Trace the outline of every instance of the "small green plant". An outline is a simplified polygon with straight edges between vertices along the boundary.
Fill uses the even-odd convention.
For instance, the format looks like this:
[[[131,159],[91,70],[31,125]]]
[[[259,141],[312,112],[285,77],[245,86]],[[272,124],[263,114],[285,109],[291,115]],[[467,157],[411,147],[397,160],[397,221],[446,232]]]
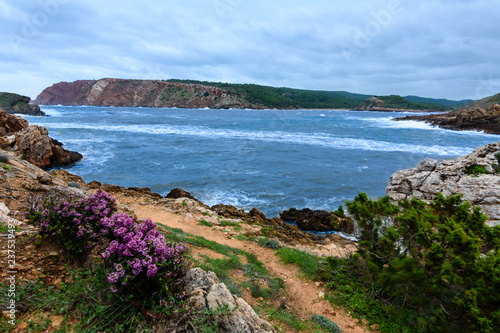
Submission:
[[[81,187],[79,183],[75,182],[68,182],[67,186],[68,185],[70,187],[76,188],[80,188]]]
[[[311,320],[315,322],[321,328],[327,331],[328,332],[336,333],[340,333],[343,331],[342,330],[338,325],[327,318],[321,315],[312,315]]]
[[[0,163],[8,163],[9,160],[8,156],[4,155],[0,155]]]
[[[480,174],[485,174],[487,173],[485,167],[480,165],[474,164],[469,166],[468,166],[465,171],[465,174],[471,174],[476,176]]]
[[[10,166],[6,165],[2,165],[2,169],[3,168],[6,170],[11,171],[11,170]]]
[[[269,248],[277,250],[281,248],[280,242],[275,239],[268,239],[267,237],[263,237],[259,239],[258,242],[260,246]]]
[[[203,219],[197,224],[200,225],[210,227],[212,227],[212,224],[207,221]]]
[[[182,204],[183,207],[186,207],[187,206],[187,202],[185,201],[183,201]]]
[[[285,263],[290,263],[298,266],[301,272],[304,276],[313,280],[320,280],[322,275],[322,263],[319,258],[305,252],[299,250],[288,248],[282,248],[276,251],[276,253],[281,259]]]

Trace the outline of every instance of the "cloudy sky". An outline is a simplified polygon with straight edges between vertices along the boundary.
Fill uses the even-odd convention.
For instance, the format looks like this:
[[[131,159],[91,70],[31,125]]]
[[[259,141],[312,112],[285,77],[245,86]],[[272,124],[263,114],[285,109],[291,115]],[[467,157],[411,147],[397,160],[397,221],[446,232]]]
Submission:
[[[108,77],[143,79],[167,79],[172,78],[269,85],[320,90],[338,90],[377,95],[395,94],[454,99],[477,99],[500,92],[500,28],[498,24],[500,1],[484,0],[307,0],[145,0],[0,0],[0,91],[16,92],[34,98],[45,88],[57,82]]]

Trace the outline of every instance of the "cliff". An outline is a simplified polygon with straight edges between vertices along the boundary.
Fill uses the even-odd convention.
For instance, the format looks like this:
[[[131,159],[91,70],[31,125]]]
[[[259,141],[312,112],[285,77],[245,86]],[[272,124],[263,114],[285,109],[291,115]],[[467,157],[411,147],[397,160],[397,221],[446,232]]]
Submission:
[[[470,201],[472,205],[480,207],[484,213],[489,216],[489,222],[491,226],[500,224],[500,141],[476,149],[468,155],[452,160],[439,162],[428,158],[412,169],[402,170],[392,175],[386,191],[389,196],[396,200],[415,198],[425,200],[435,199],[438,192],[447,195],[463,194],[463,199]]]
[[[153,80],[104,79],[98,80],[81,80],[73,82],[61,82],[46,88],[34,101],[39,104],[50,105],[79,105],[102,106],[157,107],[204,108],[262,108],[245,100],[244,95],[215,87],[198,84],[191,84]]]
[[[41,111],[39,106],[30,104],[29,105],[30,99],[29,97],[16,94],[12,93],[0,92],[0,107],[6,112],[10,114],[14,114],[14,113],[30,115],[35,116],[45,116],[45,113]]]

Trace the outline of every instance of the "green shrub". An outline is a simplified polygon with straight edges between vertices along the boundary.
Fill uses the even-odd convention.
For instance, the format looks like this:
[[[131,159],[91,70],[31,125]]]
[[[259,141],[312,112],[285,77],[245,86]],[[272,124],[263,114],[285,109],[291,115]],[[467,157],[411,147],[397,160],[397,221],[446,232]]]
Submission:
[[[276,250],[281,248],[280,242],[275,239],[268,239],[267,237],[263,237],[259,239],[258,242],[260,246],[269,248],[274,249]]]
[[[9,159],[8,156],[4,155],[0,155],[0,162],[3,163],[8,163]]]
[[[486,167],[475,164],[468,166],[465,171],[465,174],[473,174],[471,175],[485,174],[487,173],[485,168]]]
[[[323,329],[329,332],[337,333],[341,333],[343,331],[342,330],[338,325],[327,318],[321,315],[313,315],[310,319],[320,326]]]
[[[347,204],[349,212],[355,219],[362,230],[357,254],[351,258],[351,264],[356,270],[367,290],[379,290],[378,298],[385,298],[396,304],[415,310],[420,324],[430,331],[442,331],[451,330],[473,332],[493,332],[500,324],[500,227],[491,228],[485,225],[486,218],[477,207],[472,209],[470,204],[462,201],[459,195],[445,197],[439,194],[435,200],[428,204],[416,199],[403,201],[394,206],[387,197],[372,201],[363,193]],[[333,275],[336,268],[331,266]]]

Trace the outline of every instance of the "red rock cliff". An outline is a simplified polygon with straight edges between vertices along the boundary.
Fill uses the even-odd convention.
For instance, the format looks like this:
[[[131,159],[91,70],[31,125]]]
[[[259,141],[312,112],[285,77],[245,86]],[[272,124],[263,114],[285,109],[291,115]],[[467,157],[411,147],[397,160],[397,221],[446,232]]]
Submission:
[[[172,82],[149,80],[105,79],[98,80],[80,80],[72,82],[61,82],[47,88],[36,98],[35,103],[47,105],[87,105],[94,106],[167,107],[196,108],[256,108],[246,101],[243,95],[213,87],[197,84],[188,84]]]

